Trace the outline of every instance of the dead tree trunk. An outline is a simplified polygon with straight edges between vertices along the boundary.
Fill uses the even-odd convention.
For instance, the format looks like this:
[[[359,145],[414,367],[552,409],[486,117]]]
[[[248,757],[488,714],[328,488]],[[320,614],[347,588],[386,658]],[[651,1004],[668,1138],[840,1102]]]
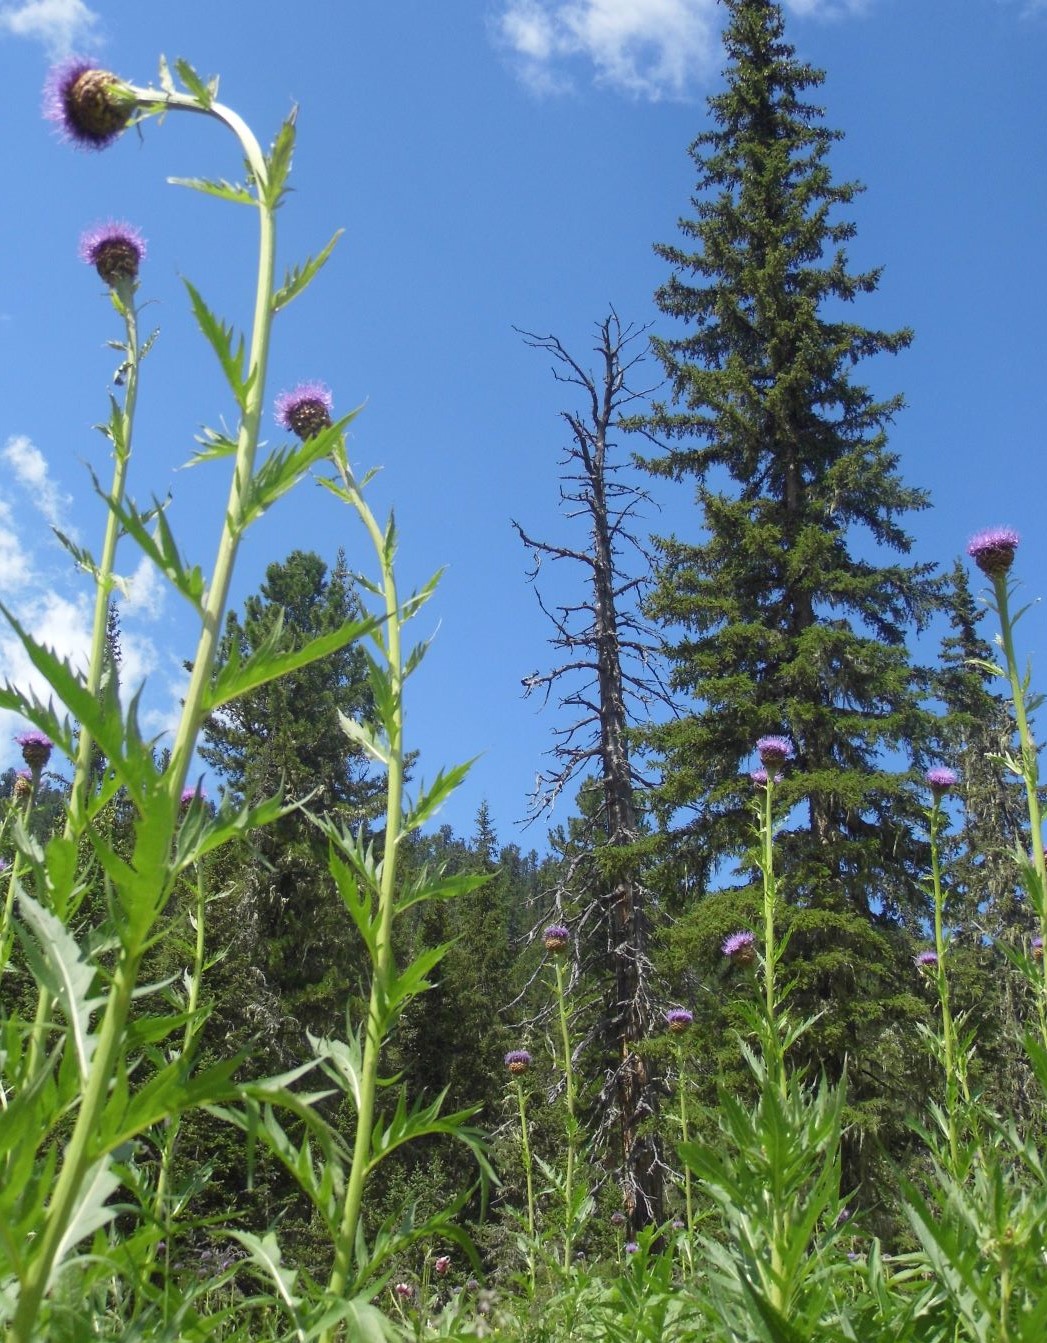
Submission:
[[[534,560],[532,579],[536,578],[544,558],[573,560],[585,569],[584,594],[579,602],[550,608],[538,597],[555,630],[551,643],[565,658],[551,670],[524,678],[528,693],[541,688],[547,700],[553,688],[571,720],[556,729],[555,766],[541,777],[533,805],[536,814],[548,808],[568,783],[597,773],[602,784],[602,806],[597,818],[601,835],[585,868],[586,898],[597,903],[606,937],[605,972],[610,983],[603,1030],[617,1062],[601,1097],[601,1130],[615,1135],[611,1154],[631,1232],[663,1216],[663,1167],[649,1120],[656,1111],[656,1084],[647,1060],[637,1048],[650,1030],[652,1009],[647,986],[647,908],[633,847],[639,831],[635,797],[639,779],[629,755],[630,704],[665,697],[653,667],[653,644],[639,617],[637,595],[650,564],[646,551],[630,530],[634,510],[649,497],[635,485],[617,479],[620,464],[609,462],[609,440],[625,404],[647,394],[628,390],[625,375],[643,356],[625,357],[626,347],[643,332],[622,327],[614,310],[597,328],[600,375],[585,370],[555,337],[522,333],[529,345],[553,354],[555,378],[581,388],[587,402],[585,413],[562,412],[573,436],[562,461],[561,496],[570,517],[584,517],[589,527],[589,546],[583,550],[534,539],[513,522]],[[637,575],[622,573],[623,548],[641,562]]]

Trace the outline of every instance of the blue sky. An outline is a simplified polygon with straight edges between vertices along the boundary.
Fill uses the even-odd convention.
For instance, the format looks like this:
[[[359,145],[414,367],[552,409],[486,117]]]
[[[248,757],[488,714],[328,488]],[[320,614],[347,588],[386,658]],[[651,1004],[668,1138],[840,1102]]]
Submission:
[[[268,141],[293,102],[300,104],[294,190],[280,218],[281,263],[290,264],[346,228],[328,270],[278,321],[271,366],[271,391],[314,376],[333,387],[339,411],[364,402],[351,445],[357,465],[383,468],[371,491],[377,511],[397,510],[404,588],[448,570],[418,629],[436,638],[408,697],[408,742],[422,751],[422,775],[479,753],[473,774],[442,818],[467,832],[481,798],[488,799],[500,837],[542,846],[544,826],[516,830],[559,718],[522,697],[520,679],[551,660],[512,516],[536,536],[580,543],[558,511],[557,464],[564,441],[565,390],[512,328],[555,333],[584,359],[610,303],[626,321],[673,333],[651,297],[667,273],[650,245],[673,240],[695,183],[687,146],[707,122],[704,96],[719,85],[721,9],[711,0],[456,0],[383,3],[186,0],[158,6],[118,0],[0,0],[0,102],[7,190],[0,245],[0,596],[43,638],[76,658],[85,646],[90,594],[49,531],[54,523],[96,550],[103,520],[84,463],[108,478],[104,441],[91,427],[104,417],[116,323],[96,276],[76,258],[80,231],[109,216],[133,221],[150,243],[139,294],[161,335],[145,369],[130,490],[140,503],[172,492],[170,516],[185,553],[208,567],[227,487],[218,469],[182,471],[200,425],[231,417],[228,399],[190,316],[180,277],[189,277],[223,316],[246,326],[252,297],[254,225],[248,212],[165,184],[168,176],[237,176],[236,144],[210,123],[174,116],[93,155],[63,147],[40,117],[41,87],[51,60],[69,50],[88,53],[137,84],[153,83],[160,52],[221,76],[221,95]],[[854,309],[868,326],[915,328],[911,350],[858,371],[866,383],[907,398],[890,438],[907,481],[931,490],[934,509],[911,518],[915,558],[951,563],[973,531],[1003,522],[1023,535],[1018,565],[1029,600],[1045,591],[1040,458],[1044,449],[1047,282],[1045,277],[1047,4],[1010,0],[791,0],[787,34],[802,56],[826,71],[826,124],[846,132],[831,159],[838,177],[862,179],[852,264],[885,267],[879,291]],[[179,602],[125,548],[121,571],[134,578],[122,609],[126,680],[147,676],[150,723],[158,733],[171,719],[193,633]],[[369,565],[363,537],[325,492],[307,483],[263,520],[245,543],[234,599],[257,589],[267,563],[299,547]],[[663,487],[650,530],[695,530],[688,488]],[[1037,604],[1021,626],[1021,647],[1043,666],[1046,625]],[[0,714],[0,767],[17,761],[16,722]],[[28,680],[15,644],[0,632],[3,672]]]

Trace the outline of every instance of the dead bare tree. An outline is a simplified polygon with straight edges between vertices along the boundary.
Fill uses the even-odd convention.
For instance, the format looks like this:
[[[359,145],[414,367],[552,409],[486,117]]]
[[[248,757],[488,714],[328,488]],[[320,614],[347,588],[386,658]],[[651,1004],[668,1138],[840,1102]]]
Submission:
[[[647,329],[623,326],[613,308],[596,329],[599,373],[592,373],[568,353],[558,338],[520,331],[528,345],[553,355],[553,377],[581,389],[585,410],[561,412],[572,433],[561,462],[560,495],[566,517],[587,524],[587,543],[583,549],[536,539],[514,520],[513,524],[534,560],[529,576],[554,630],[549,641],[561,659],[551,670],[534,672],[522,680],[526,693],[540,692],[546,704],[553,693],[565,721],[554,730],[553,765],[538,777],[531,816],[547,812],[568,783],[599,776],[603,803],[589,819],[593,832],[561,878],[584,907],[576,922],[584,927],[598,916],[606,932],[610,996],[603,1026],[617,1058],[601,1097],[601,1130],[616,1132],[613,1161],[622,1188],[623,1206],[631,1230],[662,1219],[664,1170],[650,1126],[642,1125],[656,1110],[657,1081],[637,1045],[648,1035],[652,1016],[647,949],[648,899],[638,872],[634,846],[640,832],[635,795],[644,782],[631,757],[627,727],[655,701],[669,700],[657,672],[656,641],[641,619],[639,598],[651,565],[647,550],[631,529],[639,507],[652,502],[646,492],[620,475],[624,463],[611,460],[611,435],[620,423],[623,407],[655,390],[630,390],[626,378],[644,356],[629,349]],[[577,602],[548,606],[536,585],[545,560],[569,560],[584,569],[583,594]]]

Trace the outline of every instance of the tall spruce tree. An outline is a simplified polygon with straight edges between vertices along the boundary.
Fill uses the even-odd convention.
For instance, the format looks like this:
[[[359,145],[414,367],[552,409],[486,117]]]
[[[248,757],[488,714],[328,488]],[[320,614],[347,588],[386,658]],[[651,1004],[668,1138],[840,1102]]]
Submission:
[[[922,794],[912,773],[923,766],[932,721],[920,704],[926,678],[911,662],[905,639],[935,608],[937,588],[929,567],[898,562],[912,544],[899,519],[929,503],[924,492],[903,485],[885,432],[903,400],[878,398],[851,378],[859,361],[906,348],[911,332],[871,330],[848,320],[844,305],[876,288],[880,271],[851,272],[845,251],[856,227],[835,213],[855,200],[858,184],[834,182],[826,158],[840,134],[822,125],[822,111],[804,100],[824,79],[784,41],[782,10],[770,0],[725,0],[726,87],[708,100],[713,123],[690,147],[699,174],[693,215],[679,222],[687,245],[655,248],[673,271],[655,297],[662,312],[689,327],[683,336],[653,340],[673,393],[643,425],[657,446],[647,465],[655,474],[695,484],[702,538],[660,537],[650,612],[667,630],[672,683],[687,714],[649,730],[649,742],[661,757],[663,775],[654,799],[692,890],[705,891],[724,880],[724,858],[745,859],[752,837],[751,786],[743,772],[761,734],[789,734],[797,757],[780,792],[788,812],[778,843],[784,889],[793,913],[792,960],[804,1007],[824,1011],[814,1043],[826,1065],[878,1048],[907,1002],[908,949],[902,926],[923,910]],[[728,916],[737,922],[746,897],[737,891]]]

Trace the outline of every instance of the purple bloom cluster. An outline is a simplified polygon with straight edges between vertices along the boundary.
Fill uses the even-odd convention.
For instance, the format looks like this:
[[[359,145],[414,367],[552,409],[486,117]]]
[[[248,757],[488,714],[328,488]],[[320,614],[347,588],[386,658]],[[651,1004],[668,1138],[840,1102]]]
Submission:
[[[726,938],[722,945],[722,954],[727,958],[742,964],[751,963],[755,955],[755,938],[753,933],[749,931],[737,931]]]
[[[122,281],[133,281],[137,279],[140,265],[146,254],[145,240],[136,228],[122,221],[110,221],[85,231],[80,240],[79,255],[84,262],[94,267],[102,280],[112,289]]]
[[[624,1249],[626,1254],[631,1255],[636,1254],[640,1248],[638,1243],[634,1241],[630,1241],[625,1244]]]
[[[1043,940],[1041,936],[1037,936],[1032,939],[1031,946],[1034,958],[1038,959],[1042,959],[1043,955]]]
[[[693,1015],[689,1010],[681,1008],[674,1008],[667,1011],[665,1015],[667,1026],[670,1032],[679,1033],[687,1030],[693,1022]]]
[[[570,942],[570,930],[564,925],[550,925],[545,930],[543,936],[543,942],[546,949],[553,952],[558,952],[566,949]]]
[[[1007,527],[994,527],[978,533],[971,538],[967,547],[968,553],[982,572],[991,578],[1005,573],[1010,569],[1020,538],[1016,531]]]
[[[945,767],[934,767],[925,773],[925,781],[935,795],[941,797],[956,785],[958,777],[955,771]]]
[[[516,1075],[526,1072],[532,1063],[532,1056],[525,1048],[507,1052],[504,1057],[504,1063],[509,1072]]]
[[[21,747],[23,759],[28,768],[36,775],[48,764],[53,748],[53,743],[47,735],[37,730],[31,730],[18,735],[14,740]]]
[[[932,968],[938,966],[938,959],[937,952],[931,948],[920,952],[914,959],[916,966],[923,968]]]
[[[756,750],[764,767],[768,770],[783,765],[793,758],[795,753],[792,743],[788,738],[781,736],[767,736],[759,739],[756,744]]]
[[[114,141],[127,125],[135,106],[135,99],[130,90],[112,73],[96,68],[93,62],[83,57],[72,56],[53,68],[45,84],[44,95],[44,116],[56,125],[62,138],[79,148],[99,150],[106,147]]]
[[[286,429],[294,433],[303,441],[312,438],[332,424],[333,402],[332,392],[323,384],[315,381],[301,383],[290,391],[281,393],[275,401],[275,414],[278,422]]]

